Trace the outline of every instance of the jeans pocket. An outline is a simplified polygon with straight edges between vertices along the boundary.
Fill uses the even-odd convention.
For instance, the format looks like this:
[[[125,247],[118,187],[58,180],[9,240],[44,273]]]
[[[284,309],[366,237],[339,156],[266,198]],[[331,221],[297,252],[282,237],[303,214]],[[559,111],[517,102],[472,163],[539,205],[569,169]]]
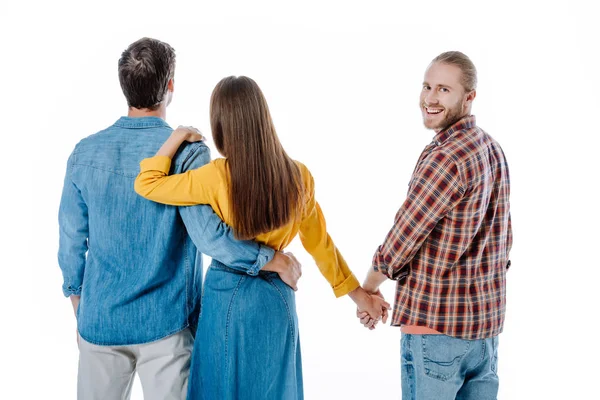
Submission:
[[[423,364],[425,374],[440,381],[446,381],[458,373],[463,358],[469,350],[470,342],[466,340],[454,338],[444,335],[422,335]]]

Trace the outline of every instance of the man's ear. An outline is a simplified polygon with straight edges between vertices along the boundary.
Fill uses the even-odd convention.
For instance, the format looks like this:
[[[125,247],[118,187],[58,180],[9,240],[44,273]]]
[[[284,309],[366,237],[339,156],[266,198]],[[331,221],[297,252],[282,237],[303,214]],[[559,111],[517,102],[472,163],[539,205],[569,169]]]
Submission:
[[[475,89],[466,94],[466,102],[468,103],[472,103],[476,96],[476,91]]]
[[[466,94],[464,99],[463,108],[464,111],[470,112],[473,101],[475,99],[476,95],[476,90],[474,89]]]
[[[169,79],[168,84],[168,91],[173,92],[174,90],[174,78],[170,78],[172,79]]]

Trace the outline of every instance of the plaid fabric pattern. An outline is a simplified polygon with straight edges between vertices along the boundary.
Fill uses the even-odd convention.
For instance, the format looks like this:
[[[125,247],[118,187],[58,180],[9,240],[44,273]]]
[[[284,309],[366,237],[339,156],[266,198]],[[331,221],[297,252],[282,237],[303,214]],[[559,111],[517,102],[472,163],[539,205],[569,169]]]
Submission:
[[[497,335],[502,331],[505,313],[506,271],[510,265],[509,254],[512,244],[512,234],[509,204],[510,186],[508,165],[500,145],[490,136],[478,127],[474,116],[467,116],[435,136],[433,142],[426,147],[420,157],[409,184],[408,196],[395,217],[394,225],[374,255],[373,268],[398,281],[392,321],[392,325],[416,325],[429,327],[450,336],[466,339],[482,339]]]

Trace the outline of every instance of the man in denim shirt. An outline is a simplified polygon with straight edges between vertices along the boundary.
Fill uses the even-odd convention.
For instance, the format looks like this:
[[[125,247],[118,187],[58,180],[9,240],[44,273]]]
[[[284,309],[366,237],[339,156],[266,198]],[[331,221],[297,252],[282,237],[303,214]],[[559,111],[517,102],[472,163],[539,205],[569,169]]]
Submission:
[[[280,271],[293,285],[299,276],[299,264],[294,259],[251,241],[235,241],[232,232],[208,206],[172,207],[145,200],[134,192],[133,183],[139,169],[140,160],[153,155],[173,131],[165,121],[167,107],[172,98],[175,61],[174,51],[168,44],[144,37],[124,51],[119,62],[119,79],[129,107],[128,116],[120,118],[114,125],[79,142],[69,158],[59,213],[60,245],[58,256],[64,279],[63,291],[72,301],[77,319],[80,354],[78,378],[78,399],[128,399],[134,375],[138,371],[146,399],[177,399],[185,397],[193,337],[198,317],[202,279],[202,258],[196,248],[227,265],[255,276],[268,262],[270,270]],[[174,159],[172,174],[200,167],[210,161],[210,150],[201,142],[182,147]]]

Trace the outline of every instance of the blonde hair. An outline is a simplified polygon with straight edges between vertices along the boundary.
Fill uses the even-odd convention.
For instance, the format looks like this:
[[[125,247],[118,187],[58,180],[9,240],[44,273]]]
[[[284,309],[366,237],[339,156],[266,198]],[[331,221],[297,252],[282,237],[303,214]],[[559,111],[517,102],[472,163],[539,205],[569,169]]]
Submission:
[[[468,56],[461,52],[457,51],[449,51],[441,54],[432,60],[432,63],[443,63],[457,66],[462,70],[461,82],[466,92],[469,92],[476,89],[477,85],[477,71],[473,63]]]

